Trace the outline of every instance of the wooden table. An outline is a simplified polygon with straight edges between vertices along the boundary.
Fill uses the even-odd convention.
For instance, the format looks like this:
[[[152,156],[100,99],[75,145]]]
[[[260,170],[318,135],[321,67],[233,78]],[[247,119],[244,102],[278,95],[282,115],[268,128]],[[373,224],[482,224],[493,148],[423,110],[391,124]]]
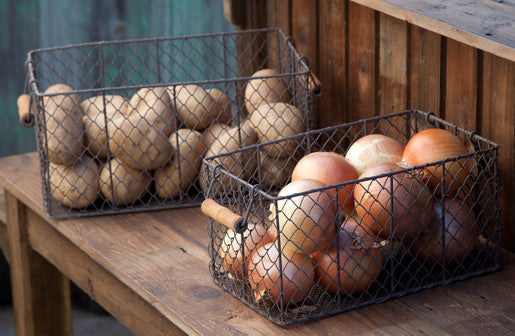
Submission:
[[[413,334],[436,335],[507,335],[515,329],[515,254],[502,252],[502,270],[450,285],[432,289],[334,316],[285,328],[274,325],[213,283],[209,274],[207,246],[209,240],[206,229],[207,218],[196,208],[192,208],[62,220],[48,219],[44,213],[38,162],[36,152],[0,159],[0,183],[5,191],[8,243],[1,244],[9,256],[12,279],[16,330],[18,335],[67,335],[72,333],[70,296],[68,279],[74,282],[121,322],[137,335],[174,335],[179,334],[222,335],[333,335],[356,334],[407,335]]]

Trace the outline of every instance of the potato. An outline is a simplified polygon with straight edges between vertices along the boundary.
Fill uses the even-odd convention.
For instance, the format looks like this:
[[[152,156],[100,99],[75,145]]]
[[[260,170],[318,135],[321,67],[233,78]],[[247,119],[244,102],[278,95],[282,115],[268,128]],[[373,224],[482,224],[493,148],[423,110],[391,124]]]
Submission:
[[[99,169],[98,165],[94,159],[88,155],[84,155],[71,166],[55,164],[50,161],[49,168],[50,193],[53,198],[62,204],[74,208],[84,208],[94,203],[98,196],[99,186]]]
[[[126,166],[142,170],[149,170],[161,167],[173,156],[173,148],[168,140],[170,125],[164,122],[161,118],[157,119],[148,119],[136,113],[126,117],[122,116],[115,117],[112,124],[113,130],[110,132],[111,136],[108,141],[112,153]]]
[[[50,162],[57,164],[71,165],[79,159],[84,150],[83,141],[84,127],[82,121],[82,111],[78,104],[78,99],[75,93],[43,97],[43,105],[45,113],[44,120],[44,127],[46,131],[46,144],[48,151],[48,158]],[[65,84],[56,84],[49,87],[44,93],[47,94],[53,94],[63,92],[72,92],[73,88]]]
[[[173,149],[167,138],[175,129],[175,115],[172,110],[166,88],[142,88],[131,99],[127,108],[127,116],[121,115],[116,116],[108,126],[109,137],[108,142],[111,151],[125,166],[142,170],[151,170],[162,166],[173,156]]]
[[[249,117],[250,124],[254,126],[257,134],[259,143],[263,143],[277,140],[292,136],[299,133],[306,131],[306,121],[303,113],[294,106],[286,103],[273,103],[259,106]],[[266,146],[272,156],[286,156],[293,152],[298,144],[296,140],[287,140]]]
[[[202,134],[198,131],[186,129],[180,129],[171,135],[169,139],[175,151],[173,160],[167,164],[161,169],[157,169],[155,173],[155,185],[158,196],[165,198],[175,198],[188,189],[188,187],[194,183],[202,163],[202,158],[207,147],[202,140]]]
[[[110,123],[114,116],[127,113],[127,100],[123,97],[119,95],[99,95],[84,100],[79,104],[84,114],[82,118],[85,130],[85,137],[84,141],[85,145],[93,156],[103,160],[108,157],[107,143],[106,122]]]
[[[221,111],[220,107],[204,88],[198,85],[191,84],[187,85],[182,85],[168,88],[172,103],[175,107],[179,118],[185,125],[188,128],[200,131],[210,126],[215,121],[216,121]]]
[[[220,135],[221,136],[209,146],[204,157],[208,157],[229,152],[241,148],[250,146],[256,143],[257,139],[256,134],[250,126],[246,125],[242,125],[241,129],[234,127],[230,129],[225,133]],[[255,172],[257,163],[251,151],[242,151],[234,154],[217,158],[211,161],[214,164],[219,164],[223,165],[224,169],[237,176],[244,178],[248,177]],[[217,182],[225,188],[234,188],[236,185],[234,180],[225,175],[220,175]],[[206,165],[203,161],[199,179],[200,185],[203,190],[207,190],[209,186],[210,181],[206,181],[205,168]]]
[[[138,114],[150,120],[159,120],[171,126],[168,136],[175,130],[175,114],[173,110],[167,88],[163,87],[146,88],[148,87],[139,89],[131,98],[127,108],[127,115]]]
[[[202,140],[207,147],[217,139],[223,134],[227,132],[227,131],[232,128],[228,125],[220,123],[214,123],[208,128],[203,131],[202,136]]]
[[[256,179],[262,184],[270,188],[274,187],[283,186],[287,184],[296,164],[296,160],[295,160],[289,156],[283,157],[277,157],[271,156],[268,152],[261,150],[260,153],[260,165],[263,169],[256,171]]]
[[[283,78],[273,77],[268,77],[266,76],[278,75],[278,72],[272,69],[262,69],[255,72],[251,77],[267,77],[265,78],[256,78],[249,80],[245,88],[245,105],[248,113],[251,113],[262,104],[279,102],[290,103],[291,99],[291,95],[288,90],[286,82]]]
[[[122,164],[122,163],[118,158],[114,157],[104,165],[100,172],[99,184],[100,190],[105,198],[114,205],[129,205],[135,201],[144,197],[148,192],[152,183],[152,176],[150,171],[130,168]]]
[[[219,112],[215,121],[219,123],[225,124],[229,123],[232,119],[231,108],[231,102],[229,96],[224,92],[217,88],[209,88],[205,90],[213,99],[216,105],[218,106]]]

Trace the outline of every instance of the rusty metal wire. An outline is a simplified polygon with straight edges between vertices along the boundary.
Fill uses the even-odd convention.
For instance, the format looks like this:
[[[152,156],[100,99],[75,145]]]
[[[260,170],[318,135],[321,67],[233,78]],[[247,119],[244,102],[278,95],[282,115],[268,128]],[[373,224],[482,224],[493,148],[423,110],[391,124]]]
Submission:
[[[295,132],[311,130],[312,98],[318,91],[305,59],[299,56],[290,39],[277,29],[254,30],[180,37],[89,43],[29,51],[26,64],[27,88],[34,106],[35,127],[40,160],[44,201],[47,216],[57,218],[109,214],[201,205],[203,184],[199,180],[201,160],[214,142],[218,141],[219,153],[248,145],[245,122],[254,109],[251,100],[279,100],[298,110],[299,127]],[[261,69],[272,69],[276,72],[250,77]],[[231,135],[222,140],[220,128]],[[272,124],[279,134],[285,131]],[[67,84],[55,90],[54,84]],[[215,132],[214,125],[222,125]]]
[[[321,318],[422,290],[490,272],[499,269],[500,225],[496,222],[500,209],[498,199],[501,188],[498,182],[497,159],[498,145],[478,135],[455,126],[429,113],[418,111],[405,111],[397,113],[307,132],[272,142],[255,145],[225,154],[204,158],[204,174],[209,175],[211,185],[204,195],[237,214],[247,214],[245,224],[248,229],[239,235],[211,218],[208,227],[209,236],[210,272],[215,282],[246,304],[276,324],[285,325]],[[469,149],[468,154],[432,163],[285,196],[278,196],[279,191],[290,182],[292,167],[306,154],[318,151],[336,152],[344,155],[355,140],[367,134],[385,134],[404,144],[416,133],[429,128],[446,129],[459,137]],[[334,236],[332,243],[342,249],[352,241],[352,246],[331,257],[339,272],[328,282],[321,279],[329,273],[316,256],[317,249],[326,255],[330,255],[321,236],[308,232],[301,232],[303,239],[291,239],[280,231],[285,222],[294,222],[291,206],[298,212],[303,212],[310,219],[324,194],[332,197],[333,210],[328,206],[323,209],[324,215],[329,216],[337,228],[350,218],[362,219],[356,209],[363,206],[364,199],[355,199],[352,213],[338,206],[338,191],[353,184],[349,197],[365,182],[380,183],[380,193],[385,194],[389,202],[383,204],[380,210],[386,220],[374,219],[381,228],[379,235],[374,234],[375,249],[362,247],[367,235],[356,229]],[[466,173],[466,178],[459,181],[452,175],[452,192],[435,193],[420,175],[425,168],[442,167],[445,174],[451,174],[452,166],[459,166],[458,171]],[[293,246],[297,254],[305,253],[304,263],[295,262],[290,253],[293,243],[314,245],[308,254],[298,246]],[[251,274],[261,264],[266,270],[261,276],[263,286],[256,290],[256,281]],[[276,235],[275,242],[279,255],[269,244],[270,236],[255,234],[262,227]],[[281,151],[276,155],[267,155],[271,147],[288,148],[290,143],[295,143],[294,149]],[[292,284],[287,280],[294,277],[304,279],[294,285],[297,294],[292,294]],[[301,207],[299,199],[310,200],[314,204],[311,208]],[[278,170],[270,171],[273,164],[263,164],[265,158],[277,164]],[[378,193],[372,193],[369,188],[364,194],[375,201]],[[248,259],[233,257],[239,253],[245,255],[262,255]],[[400,189],[394,193],[390,187],[401,180]],[[429,192],[432,197],[423,200],[418,196],[423,192]],[[279,276],[272,273],[274,267],[281,270]],[[410,202],[402,201],[411,194],[414,200]],[[418,231],[409,230],[416,225],[423,227]],[[431,215],[429,219],[421,214],[427,210]],[[307,267],[305,263],[313,263],[313,268]],[[259,250],[260,244],[268,247]],[[295,223],[301,231],[302,224]],[[361,253],[349,253],[357,249]],[[258,162],[253,167],[249,162]],[[287,272],[285,264],[291,266]],[[368,276],[373,281],[365,281]]]

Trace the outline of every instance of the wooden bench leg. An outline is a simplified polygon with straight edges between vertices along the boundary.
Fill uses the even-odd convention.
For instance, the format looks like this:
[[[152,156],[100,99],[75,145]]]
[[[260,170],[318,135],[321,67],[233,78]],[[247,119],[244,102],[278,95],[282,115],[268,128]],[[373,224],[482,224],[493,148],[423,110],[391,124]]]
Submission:
[[[12,290],[16,334],[24,336],[39,336],[50,335],[54,336],[67,335],[72,335],[71,301],[69,280],[58,270],[33,250],[30,245],[26,206],[6,190],[5,195],[7,218],[7,230],[9,241],[9,247]]]

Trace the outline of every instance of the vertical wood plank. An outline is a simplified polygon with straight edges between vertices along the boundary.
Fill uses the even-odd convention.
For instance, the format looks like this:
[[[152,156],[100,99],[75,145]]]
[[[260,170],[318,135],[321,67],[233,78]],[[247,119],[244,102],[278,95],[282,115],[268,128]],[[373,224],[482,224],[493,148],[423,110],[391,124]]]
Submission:
[[[384,14],[380,12],[379,17],[379,75],[378,102],[379,115],[384,115],[404,111],[407,107],[408,73],[408,30],[407,23]],[[399,131],[404,132],[404,120],[396,120],[392,123],[394,128],[386,131],[385,134],[394,137],[402,143],[406,140],[404,136],[399,136]]]
[[[10,254],[11,262],[11,279],[13,295],[13,307],[15,314],[15,326],[17,334],[30,336],[59,335],[72,335],[71,304],[69,282],[60,272],[31,249],[29,244],[27,212],[25,205],[17,200],[11,193],[6,191],[5,195]]]
[[[317,17],[318,9],[318,2],[310,0],[292,0],[291,5],[291,15],[292,19],[291,26],[291,34],[295,41],[296,49],[298,51],[299,55],[307,57],[310,69],[314,72],[318,73],[317,53],[318,47],[317,41],[318,35],[317,29],[318,23]],[[317,102],[315,101],[313,112],[313,126],[316,128],[320,127],[320,123]]]
[[[441,41],[440,35],[412,25],[411,30],[410,81],[409,88],[410,86],[410,109],[416,109],[427,112],[432,112],[439,117],[440,113],[440,97]]]
[[[318,120],[321,127],[340,124],[347,120],[346,113],[346,104],[349,100],[346,96],[347,89],[346,72],[346,36],[345,32],[346,24],[345,1],[321,0],[319,3],[319,17],[322,18],[319,23],[318,40],[319,45],[318,66],[318,76],[322,83],[323,91],[319,101],[319,111]]]
[[[278,28],[282,30],[286,36],[290,36],[290,17],[291,19],[290,10],[290,0],[269,0],[266,4],[266,27],[274,28]]]
[[[477,67],[477,49],[466,45],[451,39],[447,39],[446,55],[445,100],[445,119],[453,124],[464,128],[468,130],[475,130],[477,125],[476,122],[477,97],[478,80]]]
[[[511,251],[515,251],[515,209],[512,204],[515,197],[515,181],[514,177],[515,155],[515,64],[502,58],[486,53],[483,58],[483,74],[481,117],[480,134],[500,145],[498,154],[499,180],[503,189],[501,193],[500,202],[503,209],[500,215],[499,222],[502,226],[501,236],[502,246]]]
[[[349,77],[349,122],[372,117],[376,115],[376,82],[376,34],[375,11],[366,7],[349,1],[349,65],[348,69]]]

